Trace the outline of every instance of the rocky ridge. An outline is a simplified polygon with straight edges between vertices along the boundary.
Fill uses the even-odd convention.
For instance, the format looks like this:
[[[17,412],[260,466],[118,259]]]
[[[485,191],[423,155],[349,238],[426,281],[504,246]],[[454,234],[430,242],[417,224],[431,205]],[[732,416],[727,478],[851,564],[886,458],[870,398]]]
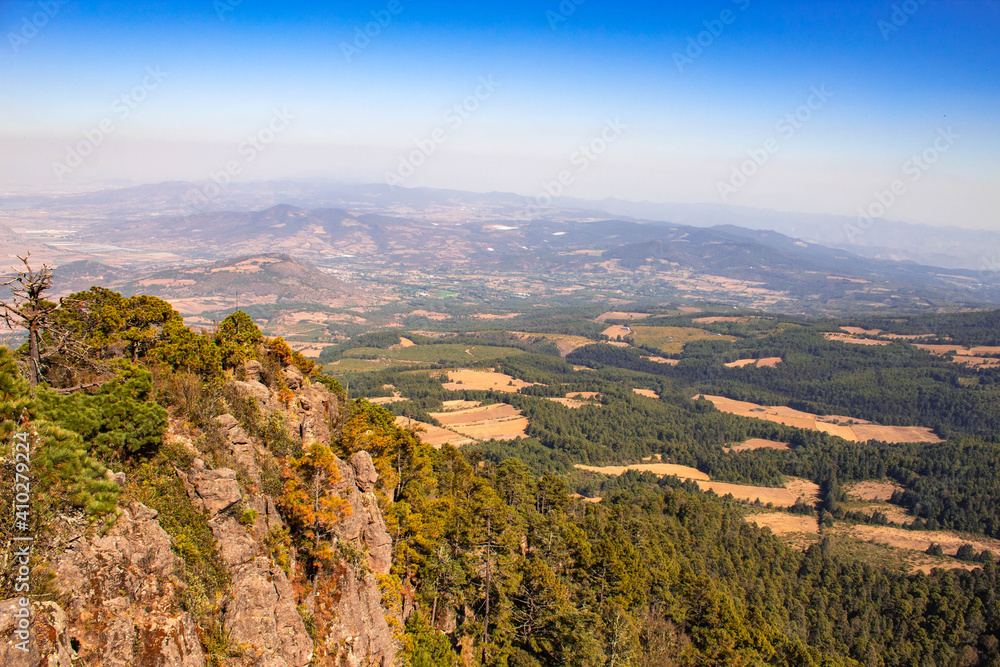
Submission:
[[[33,603],[31,634],[35,649],[28,654],[14,648],[14,617],[6,612],[16,601],[0,601],[0,664],[21,667],[69,667],[83,664],[110,667],[201,667],[211,664],[270,667],[303,667],[307,665],[393,665],[397,647],[382,601],[379,577],[390,573],[392,546],[374,491],[377,474],[369,453],[357,451],[349,461],[335,460],[340,474],[334,489],[350,508],[334,532],[347,550],[365,557],[344,562],[322,581],[308,581],[292,548],[281,564],[268,552],[267,539],[287,527],[273,496],[263,491],[265,466],[275,464],[265,444],[250,436],[234,415],[226,412],[215,419],[227,466],[211,467],[209,454],[199,451],[190,438],[182,441],[193,457],[189,469],[176,471],[193,505],[203,511],[231,584],[216,603],[229,648],[222,657],[206,655],[202,640],[204,631],[181,603],[186,585],[178,546],[159,523],[158,512],[135,500],[122,507],[114,526],[104,534],[86,527],[79,517],[62,516],[49,550],[56,600]],[[282,369],[283,382],[295,395],[291,401],[263,383],[260,363],[248,361],[239,380],[231,379],[226,387],[255,402],[263,414],[279,414],[288,426],[289,436],[304,443],[327,442],[340,408],[338,397],[319,384],[310,383],[293,367]]]

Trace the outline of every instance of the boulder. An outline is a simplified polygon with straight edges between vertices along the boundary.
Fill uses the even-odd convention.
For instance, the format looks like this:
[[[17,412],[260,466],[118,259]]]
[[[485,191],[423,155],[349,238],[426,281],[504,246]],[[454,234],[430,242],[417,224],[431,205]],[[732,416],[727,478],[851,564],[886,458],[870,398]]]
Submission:
[[[196,495],[192,499],[213,517],[228,509],[240,501],[242,497],[234,470],[226,468],[211,470],[202,470],[192,467],[188,474],[188,481],[194,489]]]

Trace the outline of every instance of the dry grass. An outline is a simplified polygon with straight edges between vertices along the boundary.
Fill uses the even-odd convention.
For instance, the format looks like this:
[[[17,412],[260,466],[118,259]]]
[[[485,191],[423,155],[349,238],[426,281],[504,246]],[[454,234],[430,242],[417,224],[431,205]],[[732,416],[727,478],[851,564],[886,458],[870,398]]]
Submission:
[[[550,334],[546,333],[540,334],[521,332],[510,332],[523,339],[532,339],[543,338],[555,344],[560,356],[564,357],[579,348],[599,342],[585,337],[566,334]]]
[[[736,453],[746,451],[751,451],[763,449],[788,450],[790,446],[786,443],[758,438],[754,438],[729,448],[729,451]]]
[[[597,317],[596,321],[603,323],[612,320],[626,320],[631,321],[644,319],[650,317],[650,314],[646,313],[637,313],[618,311],[609,311]]]
[[[504,440],[525,437],[529,421],[520,411],[510,405],[500,404],[473,407],[429,414],[443,425],[462,435],[479,440],[499,439]]]
[[[762,406],[754,403],[739,401],[719,396],[703,395],[722,412],[769,421],[807,430],[815,430],[832,434],[849,441],[862,442],[873,439],[891,443],[930,442],[942,442],[942,440],[929,429],[920,427],[883,426],[843,416],[820,416],[792,409],[785,406]]]
[[[679,359],[670,359],[658,356],[643,357],[642,358],[652,362],[664,364],[671,365],[675,366],[679,364]]]
[[[859,338],[845,334],[841,334],[836,332],[826,332],[822,335],[828,340],[846,343],[864,345],[872,345],[876,346],[883,345],[889,345],[890,341],[874,339]]]
[[[383,397],[367,398],[364,400],[376,405],[384,405],[407,400],[406,398],[401,395],[398,391],[393,391],[393,395],[389,397]]]
[[[442,401],[442,409],[445,411],[460,410],[477,407],[482,403],[479,401],[470,401],[459,399],[456,400]]]
[[[458,447],[475,442],[474,439],[450,430],[437,427],[433,425],[400,416],[395,419],[396,424],[404,428],[411,428],[416,432],[419,439],[424,443],[439,449],[446,443]]]
[[[768,528],[777,536],[794,548],[803,550],[819,540],[818,524],[815,517],[781,512],[768,512],[746,515],[746,520],[762,528]]]
[[[703,329],[691,327],[682,327],[634,326],[631,338],[634,344],[658,349],[667,354],[680,353],[684,348],[685,344],[692,341],[708,339],[734,341],[733,337],[709,332]]]
[[[624,466],[588,466],[580,464],[574,465],[577,469],[609,475],[618,476],[630,470],[641,472],[651,472],[658,475],[665,476],[673,475],[681,478],[708,482],[710,479],[708,475],[692,467],[665,463],[643,463]]]
[[[578,469],[608,475],[619,476],[627,471],[650,472],[662,476],[676,476],[680,478],[695,481],[703,491],[711,491],[720,496],[731,495],[735,498],[751,502],[771,503],[776,506],[791,507],[801,497],[807,502],[814,502],[818,496],[819,489],[817,485],[809,481],[791,477],[784,487],[778,488],[753,486],[711,481],[709,475],[691,467],[666,463],[642,463],[622,466],[589,466],[578,464],[573,467]]]
[[[742,359],[736,361],[730,362],[723,364],[727,367],[734,368],[740,368],[749,365],[756,365],[757,361],[756,359]]]
[[[945,554],[954,555],[962,544],[971,543],[977,553],[987,549],[996,554],[1000,553],[1000,540],[977,536],[964,535],[950,531],[915,531],[886,526],[852,525],[840,524],[834,530],[859,540],[880,543],[900,549],[925,552],[932,543],[940,544]]]
[[[780,357],[769,357],[758,360],[757,365],[758,368],[765,367],[773,367],[784,360]]]
[[[448,372],[448,382],[444,383],[444,388],[450,390],[492,390],[509,393],[517,393],[522,387],[531,386],[537,383],[528,383],[505,374],[497,372],[493,369],[487,370],[479,370],[461,369]]]
[[[515,318],[522,314],[520,313],[510,313],[501,315],[499,314],[477,313],[471,316],[482,320],[505,320]]]
[[[632,331],[628,326],[618,325],[611,325],[601,332],[601,334],[613,340],[619,337],[624,338],[631,335]]]
[[[404,316],[407,317],[424,317],[436,321],[442,321],[451,318],[451,315],[443,313],[424,310],[414,310]]]
[[[547,400],[558,403],[570,409],[576,409],[588,406],[592,406],[601,407],[600,403],[579,400],[567,397],[563,398],[553,397],[549,397]]]
[[[751,317],[747,316],[740,317],[736,316],[711,316],[709,317],[704,317],[694,318],[692,322],[703,324],[708,324],[720,322],[725,322],[748,323]]]
[[[903,490],[901,486],[892,482],[868,481],[864,481],[851,484],[844,487],[844,491],[850,496],[862,500],[887,502],[896,490]]]
[[[633,388],[632,391],[638,395],[650,398],[656,399],[660,398],[659,394],[652,390],[646,389]]]

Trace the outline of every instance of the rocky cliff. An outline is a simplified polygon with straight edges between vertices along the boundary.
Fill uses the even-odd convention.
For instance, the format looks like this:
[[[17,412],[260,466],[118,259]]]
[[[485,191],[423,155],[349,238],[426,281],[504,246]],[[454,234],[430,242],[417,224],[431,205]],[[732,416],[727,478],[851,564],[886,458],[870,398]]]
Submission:
[[[393,548],[373,490],[378,476],[368,452],[357,452],[347,461],[335,459],[340,474],[333,487],[347,507],[333,539],[341,553],[351,554],[329,572],[306,573],[293,545],[276,552],[274,537],[289,534],[276,497],[266,492],[269,470],[273,495],[276,463],[269,444],[251,436],[244,409],[240,418],[226,410],[205,427],[213,439],[175,420],[171,427],[173,442],[187,452],[186,469],[173,465],[189,501],[207,524],[228,583],[222,593],[206,601],[210,610],[194,610],[186,592],[185,545],[165,531],[157,511],[134,499],[124,502],[112,528],[101,531],[73,515],[60,516],[45,544],[52,591],[47,600],[32,602],[31,653],[16,649],[14,600],[0,601],[0,664],[7,666],[200,667],[207,665],[302,667],[306,665],[394,665],[397,643],[383,605],[379,578],[388,576]],[[288,441],[306,446],[314,442],[328,442],[340,411],[338,397],[321,385],[308,382],[294,367],[283,368],[279,391],[262,381],[262,365],[251,361],[226,385],[228,403],[247,402],[259,417],[283,423]],[[203,619],[211,617],[219,630],[212,636]]]

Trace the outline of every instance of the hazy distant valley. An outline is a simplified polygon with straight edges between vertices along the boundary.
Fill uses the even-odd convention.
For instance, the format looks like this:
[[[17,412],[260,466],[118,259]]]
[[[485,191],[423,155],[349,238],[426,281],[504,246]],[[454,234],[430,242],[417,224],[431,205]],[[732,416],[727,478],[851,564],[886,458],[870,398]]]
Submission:
[[[867,257],[776,233],[727,225],[703,227],[612,216],[567,199],[565,208],[530,209],[523,198],[499,193],[484,194],[306,182],[273,182],[242,185],[220,195],[204,213],[190,207],[194,184],[172,183],[53,197],[5,198],[0,216],[0,239],[10,264],[22,252],[57,266],[57,290],[63,295],[101,283],[127,293],[150,293],[167,299],[195,325],[208,325],[239,306],[248,308],[269,331],[303,342],[328,343],[353,332],[358,322],[396,324],[409,313],[495,309],[514,312],[525,307],[604,303],[636,306],[703,302],[817,316],[892,309],[911,313],[1000,304],[1000,279],[995,271],[936,267]],[[788,214],[776,214],[774,227],[788,226]],[[690,222],[695,216],[676,207],[677,216]],[[963,263],[960,252],[944,263]]]

